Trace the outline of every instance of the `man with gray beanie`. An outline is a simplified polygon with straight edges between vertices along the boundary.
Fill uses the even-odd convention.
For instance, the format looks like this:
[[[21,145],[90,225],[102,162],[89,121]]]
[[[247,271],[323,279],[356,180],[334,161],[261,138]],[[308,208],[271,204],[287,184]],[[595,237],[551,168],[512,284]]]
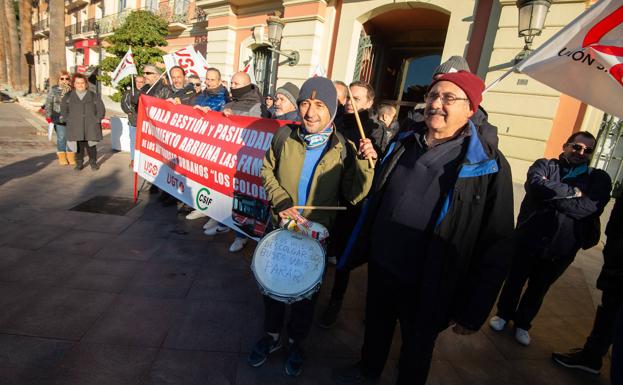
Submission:
[[[299,88],[291,82],[287,82],[276,90],[274,104],[274,118],[284,120],[300,121],[300,118],[297,107],[297,100],[299,96]]]
[[[298,210],[294,206],[337,206],[342,197],[355,204],[367,195],[375,171],[368,159],[377,159],[377,154],[369,139],[359,140],[358,145],[346,139],[336,131],[333,123],[337,108],[337,95],[335,87],[329,79],[322,77],[315,77],[307,80],[302,86],[297,101],[302,120],[300,124],[289,124],[282,127],[275,133],[271,145],[264,158],[261,174],[269,201],[273,209],[272,223],[276,227],[281,219],[289,218],[301,222],[305,218],[323,225],[332,232],[335,215],[335,211],[309,210]],[[287,326],[288,336],[288,348],[285,371],[288,376],[298,376],[302,370],[303,360],[301,344],[311,328],[315,303],[318,296],[318,292],[310,298],[294,302],[291,306],[290,319]],[[265,335],[254,345],[248,357],[248,363],[255,368],[264,364],[271,353],[281,348],[282,344],[280,336],[286,311],[286,304],[264,295],[265,320],[264,325]]]

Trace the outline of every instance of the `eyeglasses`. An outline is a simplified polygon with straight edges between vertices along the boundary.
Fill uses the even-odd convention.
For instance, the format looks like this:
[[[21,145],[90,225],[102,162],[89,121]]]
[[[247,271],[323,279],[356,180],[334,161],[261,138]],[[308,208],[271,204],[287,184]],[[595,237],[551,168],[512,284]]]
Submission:
[[[70,80],[70,78],[68,77],[61,77],[58,79],[63,80]]]
[[[192,83],[194,87],[201,87],[201,83]]]
[[[144,72],[144,75],[153,75],[157,73],[154,72]]]
[[[441,98],[441,101],[443,105],[450,105],[454,104],[457,100],[463,100],[467,101],[470,99],[466,98],[460,98],[455,96],[451,94],[440,94],[435,92],[431,92],[424,95],[425,100],[429,103],[431,103],[435,101],[439,98]]]
[[[579,152],[583,149],[583,153],[589,155],[593,153],[594,151],[594,149],[589,147],[586,147],[580,144],[576,143],[567,143],[574,151]]]

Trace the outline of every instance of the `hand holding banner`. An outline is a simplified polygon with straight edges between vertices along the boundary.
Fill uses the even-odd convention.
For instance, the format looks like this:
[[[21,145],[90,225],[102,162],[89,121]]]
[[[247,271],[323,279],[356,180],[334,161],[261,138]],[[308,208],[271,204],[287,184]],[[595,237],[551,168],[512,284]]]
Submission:
[[[124,56],[119,64],[114,71],[111,76],[111,82],[114,87],[117,87],[118,83],[124,78],[129,75],[137,75],[138,73],[135,65],[131,48],[129,48],[127,52]]]

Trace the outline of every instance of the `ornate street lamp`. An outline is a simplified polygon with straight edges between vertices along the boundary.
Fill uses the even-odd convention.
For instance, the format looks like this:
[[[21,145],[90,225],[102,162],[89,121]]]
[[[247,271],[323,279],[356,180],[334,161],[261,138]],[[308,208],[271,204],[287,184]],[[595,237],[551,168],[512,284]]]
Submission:
[[[551,0],[517,0],[515,5],[519,8],[518,29],[518,36],[524,38],[525,45],[522,51],[516,56],[515,61],[518,62],[527,57],[530,53],[533,40],[535,36],[539,36],[542,32],[547,14],[552,2]]]
[[[285,24],[281,18],[277,15],[278,16],[270,16],[267,18],[268,32],[268,39],[272,46],[268,48],[270,50],[286,57],[287,59],[287,63],[291,66],[298,64],[300,57],[298,51],[292,51],[286,52],[280,50],[280,46],[282,38],[283,30]]]

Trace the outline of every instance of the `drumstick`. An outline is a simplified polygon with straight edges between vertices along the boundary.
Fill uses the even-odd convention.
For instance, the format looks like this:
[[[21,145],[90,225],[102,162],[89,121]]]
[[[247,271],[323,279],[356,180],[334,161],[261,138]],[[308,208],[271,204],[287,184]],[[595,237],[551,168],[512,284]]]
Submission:
[[[336,206],[293,206],[294,209],[313,210],[344,210],[348,209],[346,207]]]
[[[366,139],[366,136],[364,131],[362,125],[358,112],[358,109],[355,101],[353,97],[351,92],[350,87],[347,87],[349,96],[354,112],[356,121],[359,131],[360,135],[362,139]],[[375,163],[372,158],[368,158],[369,163],[371,167],[375,167]]]

